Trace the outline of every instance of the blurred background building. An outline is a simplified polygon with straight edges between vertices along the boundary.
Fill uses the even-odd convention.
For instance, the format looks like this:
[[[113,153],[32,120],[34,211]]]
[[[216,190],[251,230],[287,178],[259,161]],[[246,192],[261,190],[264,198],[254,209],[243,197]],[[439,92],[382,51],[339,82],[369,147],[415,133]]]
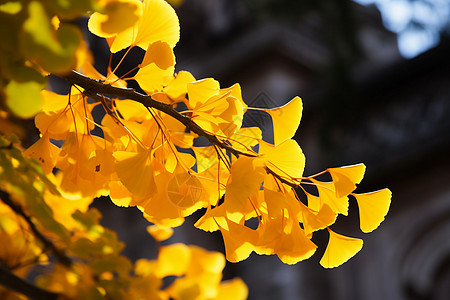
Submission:
[[[177,9],[181,24],[181,40],[176,48],[177,70],[190,70],[196,78],[215,77],[224,88],[237,82],[241,84],[245,101],[251,106],[273,107],[282,105],[298,94],[304,101],[303,119],[295,137],[307,157],[306,176],[328,168],[363,162],[367,167],[366,176],[357,191],[366,192],[388,187],[393,193],[392,205],[386,220],[375,232],[365,236],[359,231],[356,204],[351,201],[349,218],[341,216],[333,227],[340,233],[364,239],[364,247],[356,257],[336,269],[325,270],[318,263],[326,245],[327,232],[316,234],[313,239],[321,248],[311,259],[293,266],[285,265],[275,257],[253,255],[244,262],[226,265],[225,277],[241,276],[249,286],[251,299],[316,299],[357,300],[450,299],[450,145],[450,42],[448,31],[450,2],[446,0],[379,0],[377,6],[385,11],[383,17],[374,5],[366,6],[350,1],[276,0],[185,0]],[[128,243],[126,252],[132,259],[155,255],[153,242],[144,240],[146,222],[136,210],[127,209],[127,217],[119,219],[116,207],[104,216],[104,223],[119,231],[120,238]],[[179,241],[201,245],[211,250],[223,250],[221,235],[205,233],[190,226],[197,220],[193,215],[169,242]],[[270,130],[270,116],[256,113],[245,118],[246,125],[260,125]],[[411,38],[411,30],[417,30],[416,42],[399,38],[403,32]],[[430,32],[432,39],[425,40],[422,30]],[[404,19],[395,23],[395,10]],[[108,201],[100,201],[97,206],[108,206]],[[400,2],[409,6],[409,15],[404,6],[399,6]],[[375,1],[359,0],[367,4]],[[400,34],[387,30],[384,25]],[[403,55],[398,50],[399,41]]]

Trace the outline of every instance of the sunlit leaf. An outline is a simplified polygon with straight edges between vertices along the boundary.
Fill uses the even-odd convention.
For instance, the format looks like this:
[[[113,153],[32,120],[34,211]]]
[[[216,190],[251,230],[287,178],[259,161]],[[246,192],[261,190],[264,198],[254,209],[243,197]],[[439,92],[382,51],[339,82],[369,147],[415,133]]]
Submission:
[[[270,109],[263,109],[271,116],[273,124],[274,138],[274,144],[277,145],[284,141],[293,137],[295,133],[299,126],[302,113],[302,101],[300,97],[296,97],[282,107]]]
[[[173,245],[161,247],[159,252],[158,259],[158,267],[157,272],[158,276],[162,277],[171,276],[169,275],[179,276],[183,275],[187,270],[190,263],[191,255],[188,246],[180,243],[172,244]]]
[[[172,228],[168,227],[163,227],[155,225],[149,225],[151,226],[147,226],[147,231],[155,240],[160,242],[168,239],[173,235],[174,231]]]
[[[113,154],[115,159],[117,160],[116,165],[116,170],[119,177],[124,186],[132,193],[141,196],[147,196],[156,193],[157,188],[154,179],[153,167],[149,151],[142,151],[137,153],[129,152],[116,152]]]
[[[106,38],[111,37],[124,30],[132,26],[134,26],[138,19],[142,14],[142,8],[140,2],[135,0],[118,0],[114,1],[108,1],[103,9],[102,13],[96,12],[92,14],[89,20],[88,25],[89,30],[94,34]]]
[[[360,183],[364,176],[365,170],[365,164],[356,164],[358,165],[347,166],[336,168],[331,168],[327,169],[331,175],[333,179],[335,186],[337,197],[342,197],[346,196],[354,190],[356,189],[356,184]]]
[[[239,278],[236,278],[231,280],[222,282],[219,287],[219,291],[217,297],[214,299],[219,300],[229,300],[227,299],[242,300],[247,299],[249,293],[248,288],[244,282]]]
[[[164,70],[172,66],[174,66],[175,62],[175,57],[172,48],[165,42],[157,41],[150,44],[147,50],[142,62],[140,66],[141,68],[151,63],[155,63],[159,68]]]
[[[260,148],[261,158],[265,163],[268,168],[277,173],[282,177],[295,178],[302,178],[303,172],[305,165],[305,157],[300,147],[296,141],[291,139],[288,139],[274,147],[268,144],[269,143],[260,142]]]
[[[341,235],[334,232],[329,229],[328,230],[330,236],[328,244],[324,254],[320,262],[321,265],[326,268],[333,268],[338,266],[344,263],[359,252],[362,248],[363,244],[362,240]]]
[[[368,193],[360,194],[351,194],[356,198],[358,205],[359,209],[360,221],[360,227],[363,232],[367,233],[372,231],[376,229],[384,219],[389,209],[392,194],[389,189],[383,189],[378,191]]]

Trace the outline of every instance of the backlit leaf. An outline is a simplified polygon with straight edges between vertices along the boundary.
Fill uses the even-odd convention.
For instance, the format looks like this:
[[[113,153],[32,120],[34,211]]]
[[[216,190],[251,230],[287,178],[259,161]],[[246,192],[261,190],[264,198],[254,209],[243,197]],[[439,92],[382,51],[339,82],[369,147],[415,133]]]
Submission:
[[[281,107],[270,109],[264,109],[265,112],[269,113],[272,119],[273,124],[274,138],[274,144],[277,145],[284,141],[293,137],[295,133],[299,126],[301,118],[302,112],[302,102],[300,97],[295,97],[288,103]]]
[[[320,262],[321,265],[325,268],[333,268],[338,266],[344,263],[359,252],[362,249],[363,243],[362,239],[353,238],[341,235],[334,232],[329,229],[328,230],[330,236],[328,244],[325,252]]]
[[[138,19],[142,14],[141,2],[134,0],[117,0],[115,1],[108,1],[103,9],[102,13],[96,12],[92,14],[89,20],[88,25],[89,30],[94,34],[105,38],[114,36],[116,34],[132,26],[134,26]]]
[[[327,169],[331,175],[333,179],[335,186],[337,197],[342,197],[346,196],[354,190],[356,189],[356,184],[360,183],[364,176],[365,170],[365,164],[356,164],[358,165],[347,166],[336,168],[331,168]]]
[[[360,227],[363,232],[367,233],[372,231],[376,229],[384,219],[389,209],[392,194],[389,189],[383,189],[378,191],[368,193],[360,194],[351,194],[356,198],[358,205],[359,209],[360,221]]]

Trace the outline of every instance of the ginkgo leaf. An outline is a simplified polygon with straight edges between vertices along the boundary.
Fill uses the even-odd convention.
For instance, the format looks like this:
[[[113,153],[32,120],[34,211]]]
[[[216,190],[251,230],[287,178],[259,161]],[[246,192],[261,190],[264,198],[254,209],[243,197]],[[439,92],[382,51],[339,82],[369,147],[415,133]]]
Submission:
[[[226,217],[225,206],[221,205],[212,209],[208,207],[204,215],[196,222],[194,226],[205,231],[209,232],[213,232],[222,228],[228,231],[228,226],[226,222]]]
[[[157,41],[150,44],[148,48],[141,64],[140,65],[141,68],[151,63],[155,63],[159,68],[164,70],[170,67],[175,65],[175,57],[172,48],[165,42]]]
[[[218,290],[218,294],[216,298],[214,299],[219,300],[227,300],[231,299],[238,300],[243,300],[247,299],[248,295],[248,288],[244,282],[240,278],[236,278],[234,279],[222,282],[219,286]]]
[[[224,121],[219,122],[219,127],[224,134],[228,137],[232,136],[234,134],[241,128],[243,119],[244,110],[242,105],[240,101],[236,98],[232,96],[230,96],[225,99],[228,103],[228,108],[224,111],[217,117]]]
[[[282,177],[298,178],[302,177],[305,165],[305,157],[300,147],[295,140],[289,139],[274,147],[267,143],[260,142],[260,158],[264,160],[267,167],[273,171],[277,173]]]
[[[116,205],[120,207],[129,207],[132,200],[132,195],[120,181],[111,181],[108,186],[109,188],[109,196],[112,202]]]
[[[133,78],[138,82],[140,87],[149,94],[164,90],[163,87],[167,85],[173,77],[174,68],[173,66],[166,69],[165,70],[158,67],[155,63],[152,63],[140,69]]]
[[[300,97],[295,97],[288,103],[281,107],[270,109],[263,109],[271,116],[273,124],[274,142],[275,146],[279,144],[288,139],[292,138],[299,126],[301,118],[302,112],[302,101]]]
[[[136,38],[135,44],[145,50],[146,50],[149,44],[158,41],[166,42],[172,49],[175,46],[179,39],[179,34],[180,28],[177,14],[170,4],[163,0],[143,0],[143,13]]]
[[[329,235],[330,235],[328,244],[320,263],[324,268],[333,268],[338,266],[344,263],[354,256],[362,249],[363,243],[362,239],[353,238],[341,235],[336,233],[332,231],[328,228]]]
[[[195,78],[190,72],[186,71],[181,71],[177,73],[175,78],[164,88],[164,92],[174,101],[178,101],[184,98],[188,91],[187,90],[187,84],[195,81],[196,79]]]
[[[212,97],[218,94],[220,86],[218,81],[211,78],[207,78],[193,82],[187,83],[187,89],[189,97],[189,105],[192,109],[196,110]]]
[[[123,100],[119,100],[115,101],[115,105],[121,116],[126,120],[132,121],[136,121],[142,123],[145,119],[149,119],[151,116],[150,114],[144,105],[138,102],[130,100],[124,99]]]
[[[159,251],[158,258],[158,262],[157,275],[162,278],[168,276],[180,276],[184,274],[187,270],[189,266],[191,258],[189,247],[184,244],[178,243],[167,246],[161,247]]]
[[[151,225],[146,227],[147,231],[155,240],[159,242],[164,241],[168,239],[172,236],[174,232],[173,228],[169,227],[164,227],[155,225]]]
[[[89,31],[96,35],[106,38],[114,36],[118,33],[132,26],[134,26],[138,19],[142,14],[142,6],[140,2],[136,0],[116,0],[114,1],[107,1],[106,5],[103,8],[102,13],[96,12],[93,13],[90,18],[88,24]]]
[[[68,106],[68,95],[62,95],[46,90],[42,90],[40,93],[42,97],[43,100],[42,111],[46,113],[55,112],[59,111]],[[79,96],[79,92],[74,89],[71,95],[72,96],[78,95],[77,97]]]
[[[147,51],[149,44],[159,41],[165,42],[172,48],[175,46],[179,39],[179,31],[180,31],[178,18],[173,8],[164,0],[144,0],[142,4],[142,14],[136,25],[121,32],[115,36],[109,39],[110,50],[113,54],[129,46],[137,46]]]
[[[292,232],[280,241],[280,245],[275,249],[276,253],[280,260],[287,264],[293,265],[301,261],[309,258],[316,252],[317,246],[307,237],[302,229],[298,226],[294,225]]]
[[[236,98],[241,104],[244,109],[248,108],[247,107],[247,104],[243,101],[242,97],[242,93],[241,86],[237,83],[228,88],[224,88],[220,89],[220,94],[224,94],[230,92],[230,96],[232,96]]]
[[[389,189],[383,189],[378,191],[368,193],[360,194],[351,194],[356,198],[358,205],[359,209],[360,221],[360,227],[363,232],[367,233],[372,231],[376,229],[384,219],[389,209],[392,194]]]
[[[348,206],[349,204],[348,197],[337,197],[334,187],[334,182],[320,182],[313,178],[309,179],[314,183],[318,190],[321,206],[325,203],[330,206],[330,207],[334,212],[339,213],[344,215],[348,215]],[[313,200],[314,202],[314,198],[310,198]],[[317,209],[317,206],[313,207]]]
[[[315,231],[326,228],[328,226],[334,223],[338,215],[326,204],[323,205],[320,210],[316,212],[301,203],[303,221],[303,225],[305,233],[308,236],[312,234]]]
[[[231,135],[230,141],[234,148],[235,148],[241,151],[246,151],[250,149],[258,144],[258,141],[262,139],[262,132],[260,128],[256,127],[246,127],[244,128],[240,128],[238,132],[236,132],[232,137]]]
[[[331,168],[327,169],[331,176],[335,185],[336,192],[338,198],[346,196],[356,189],[356,184],[360,183],[364,176],[365,170],[365,164],[357,164],[355,165],[347,166],[336,168]]]
[[[41,138],[24,152],[27,155],[36,159],[40,162],[43,169],[46,174],[51,173],[55,165],[56,159],[60,151],[60,149],[51,143],[48,137],[48,134],[44,134]]]
[[[187,208],[195,206],[205,195],[204,194],[205,192],[203,187],[199,180],[195,177],[191,175],[186,172],[181,172],[174,174],[168,183],[167,191],[169,200],[175,205],[182,208]]]
[[[252,243],[256,237],[256,232],[247,227],[244,226],[231,221],[227,221],[228,229],[222,228],[221,226],[220,230],[222,234],[225,246],[226,256],[227,260],[231,262],[238,262],[246,259],[254,251],[254,247]]]
[[[231,173],[227,183],[225,197],[225,204],[229,212],[235,212],[241,210],[248,200],[247,198],[257,192],[260,188],[266,174],[263,168],[254,164],[254,159],[249,157],[241,156],[232,164]]]
[[[155,193],[157,188],[155,183],[154,176],[153,165],[151,161],[149,150],[144,150],[137,153],[132,152],[118,151],[114,152],[113,155],[116,160],[116,172],[124,186],[132,193],[141,196],[148,196]]]
[[[290,195],[286,193],[282,193],[278,192],[265,188],[263,194],[264,192],[264,199],[267,206],[268,217],[273,219],[279,217],[283,217],[295,218],[301,212],[299,202],[295,198]]]

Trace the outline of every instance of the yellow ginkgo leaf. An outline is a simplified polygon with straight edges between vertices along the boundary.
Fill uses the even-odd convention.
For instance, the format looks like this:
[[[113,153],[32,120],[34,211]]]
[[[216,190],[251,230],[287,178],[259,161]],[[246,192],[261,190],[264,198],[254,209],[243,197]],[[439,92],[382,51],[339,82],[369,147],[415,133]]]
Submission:
[[[305,205],[301,204],[302,212],[303,225],[306,235],[309,236],[315,231],[326,228],[328,226],[334,223],[338,215],[325,203],[317,213]]]
[[[288,103],[281,107],[270,109],[263,109],[271,116],[273,124],[274,144],[277,145],[288,139],[292,138],[296,131],[299,126],[302,114],[302,101],[300,97],[295,97]]]
[[[191,259],[191,256],[189,248],[187,245],[179,243],[167,246],[161,247],[159,253],[158,257],[158,261],[157,276],[161,278],[168,276],[180,276],[187,272]]]
[[[25,154],[30,156],[34,158],[40,162],[43,169],[46,174],[51,173],[56,162],[60,149],[51,143],[49,139],[48,134],[44,134],[40,139],[25,151]]]
[[[258,141],[262,139],[262,132],[260,128],[256,127],[246,127],[244,128],[240,128],[239,131],[234,134],[230,139],[230,141],[234,148],[235,148],[241,151],[247,151],[252,149],[250,148],[258,144]]]
[[[293,178],[300,178],[302,177],[305,165],[305,157],[300,147],[295,140],[289,139],[274,147],[269,144],[264,142],[260,142],[260,157],[265,163],[267,167],[278,174],[282,177]]]
[[[116,108],[119,112],[123,119],[131,121],[136,121],[140,123],[141,123],[146,119],[150,119],[151,117],[150,113],[148,111],[144,105],[135,101],[124,99],[122,100],[116,100],[115,103]]]
[[[228,137],[233,135],[241,128],[244,114],[244,109],[240,101],[236,98],[232,96],[226,97],[226,102],[228,102],[228,108],[224,111],[218,116],[219,120],[224,120],[219,123],[219,127],[224,134]]]
[[[319,195],[319,199],[314,199],[314,197],[310,197],[314,205],[314,209],[318,209],[316,200],[320,200],[320,205],[327,204],[335,213],[339,213],[344,215],[348,215],[348,208],[349,202],[347,196],[343,197],[337,197],[334,187],[334,182],[320,182],[313,178],[309,178],[315,185],[317,187]],[[308,195],[308,199],[310,198]]]
[[[219,93],[220,86],[218,81],[211,78],[204,79],[193,82],[187,84],[187,89],[189,97],[189,101],[188,103],[190,108],[195,110],[199,108],[211,98]]]
[[[245,226],[236,223],[231,221],[227,221],[227,225],[228,229],[220,227],[224,242],[227,260],[231,262],[238,262],[246,259],[253,252],[255,247],[252,242],[256,239],[256,232]]]
[[[186,71],[181,71],[177,73],[175,78],[164,88],[164,92],[166,93],[168,97],[174,101],[179,101],[185,98],[185,96],[187,93],[187,84],[195,81],[196,80],[192,74],[190,72]]]
[[[232,96],[236,98],[241,104],[244,109],[248,108],[247,107],[247,104],[243,101],[242,96],[241,86],[237,83],[228,88],[223,88],[220,90],[220,94],[224,94],[230,92],[230,96]]]
[[[195,227],[203,230],[209,232],[213,232],[222,228],[228,230],[227,222],[225,216],[227,215],[224,208],[226,207],[222,205],[212,209],[208,207],[204,215],[195,223]]]
[[[358,205],[359,209],[360,221],[360,227],[363,232],[367,233],[372,231],[376,229],[384,219],[389,209],[392,194],[389,189],[383,189],[378,191],[368,193],[360,194],[351,194],[356,198]]]
[[[132,195],[120,181],[111,181],[108,186],[109,188],[109,195],[112,202],[116,205],[120,207],[129,207],[132,200]]]
[[[151,63],[155,63],[159,68],[164,70],[170,67],[175,65],[175,57],[172,48],[165,42],[157,41],[150,44],[148,48],[141,64],[140,65],[141,68]]]
[[[172,80],[174,71],[174,67],[173,66],[166,69],[165,70],[158,67],[155,63],[152,63],[140,69],[133,78],[139,83],[139,85],[142,89],[149,94],[152,94],[156,92],[162,91],[165,86]]]
[[[230,299],[239,300],[243,300],[247,299],[248,295],[248,288],[242,279],[238,278],[234,278],[234,279],[222,282],[219,286],[218,290],[218,294],[216,298],[214,299],[219,300],[226,300]]]
[[[140,2],[136,0],[116,0],[114,1],[107,1],[103,9],[102,13],[96,12],[92,14],[89,20],[88,25],[89,30],[95,35],[106,38],[114,36],[124,30],[134,25],[138,19],[142,14],[142,6]]]
[[[338,198],[346,196],[356,189],[356,184],[360,183],[364,176],[365,170],[365,164],[357,164],[355,165],[347,166],[335,168],[329,168],[328,171],[332,177],[335,187],[336,193]]]
[[[249,197],[259,191],[266,173],[263,168],[254,164],[254,158],[241,156],[232,164],[230,176],[227,183],[225,197],[225,204],[229,212],[239,212],[248,200]]]
[[[158,41],[166,42],[172,49],[175,46],[179,39],[180,28],[178,18],[176,13],[172,6],[164,0],[143,0],[143,13],[138,26],[138,30],[134,44],[139,47],[145,50],[147,49],[149,44]]]
[[[147,231],[155,240],[159,242],[164,241],[168,239],[172,236],[174,232],[173,228],[169,227],[164,227],[155,225],[151,225],[146,227]]]
[[[320,263],[324,268],[333,268],[339,266],[347,261],[355,255],[362,249],[363,243],[362,239],[353,238],[341,235],[331,231],[328,227],[328,231],[330,235],[328,244]]]
[[[168,183],[167,191],[168,197],[171,202],[178,207],[183,208],[187,208],[195,206],[199,202],[205,197],[205,192],[203,187],[199,180],[195,177],[179,168],[177,173],[173,175],[173,176]]]
[[[144,0],[141,5],[142,13],[136,24],[132,27],[122,31],[116,35],[107,37],[111,52],[115,53],[129,46],[137,46],[145,50],[148,48],[149,44],[158,41],[166,42],[172,48],[175,46],[179,39],[179,23],[178,18],[173,8],[164,0]]]
[[[138,153],[121,151],[116,151],[113,155],[116,160],[116,171],[123,185],[132,193],[139,196],[148,196],[156,193],[156,185],[154,179],[154,175],[153,166],[150,153],[148,150],[144,150]]]
[[[59,111],[63,109],[68,106],[69,101],[68,100],[68,95],[62,95],[46,90],[42,90],[40,93],[42,97],[43,101],[42,111],[46,113],[55,112]],[[80,94],[77,89],[73,89],[71,94],[72,100],[78,101]]]

